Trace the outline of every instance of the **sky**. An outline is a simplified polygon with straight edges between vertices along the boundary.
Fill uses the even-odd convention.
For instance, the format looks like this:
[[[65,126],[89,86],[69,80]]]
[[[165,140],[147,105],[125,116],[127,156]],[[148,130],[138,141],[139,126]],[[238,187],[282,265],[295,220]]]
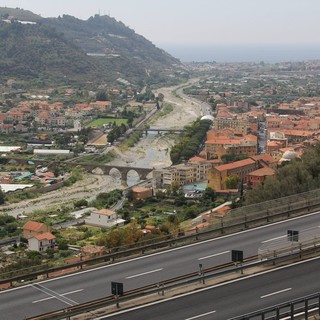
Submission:
[[[161,48],[184,46],[224,45],[255,45],[259,44],[266,45],[270,44],[277,45],[293,45],[300,44],[320,46],[320,21],[319,17],[320,7],[320,0],[159,0],[57,0],[53,1],[47,0],[0,0],[0,7],[17,7],[32,11],[44,17],[56,17],[64,14],[68,14],[84,20],[96,14],[108,15],[120,21]]]

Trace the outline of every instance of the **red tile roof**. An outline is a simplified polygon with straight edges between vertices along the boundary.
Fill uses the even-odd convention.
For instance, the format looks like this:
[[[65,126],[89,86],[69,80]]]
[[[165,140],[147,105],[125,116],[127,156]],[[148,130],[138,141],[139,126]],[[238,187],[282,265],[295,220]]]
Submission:
[[[34,236],[34,238],[40,241],[43,240],[52,240],[57,238],[52,234],[53,233],[47,232],[45,233]]]
[[[45,225],[42,223],[41,223],[33,221],[29,220],[31,221],[29,221],[23,226],[23,230],[25,230],[37,232],[42,229],[41,228]]]
[[[275,171],[273,169],[267,167],[263,168],[262,168],[254,171],[248,174],[251,176],[257,176],[261,177],[266,176],[271,176],[275,175]]]
[[[242,160],[227,164],[215,167],[215,169],[219,171],[223,171],[228,170],[245,166],[253,164],[255,164],[255,161],[253,159],[249,158],[247,159]]]

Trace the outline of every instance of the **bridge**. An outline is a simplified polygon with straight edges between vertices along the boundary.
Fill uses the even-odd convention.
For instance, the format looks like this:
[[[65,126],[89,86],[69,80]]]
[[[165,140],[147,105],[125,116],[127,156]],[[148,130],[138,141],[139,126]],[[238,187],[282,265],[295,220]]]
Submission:
[[[180,133],[186,130],[182,129],[178,129],[158,128],[134,128],[133,131],[141,131],[145,133],[147,136],[148,132],[158,132],[156,133],[160,134],[160,132],[175,133]]]
[[[38,160],[31,160],[36,165],[41,165],[48,166],[52,170],[60,164],[65,164],[73,166],[79,166],[83,168],[87,172],[96,174],[105,175],[110,175],[111,171],[114,170],[118,171],[120,173],[122,182],[127,182],[127,176],[130,171],[136,172],[140,180],[146,180],[148,175],[155,169],[153,168],[130,167],[124,166],[106,165],[95,163],[90,163],[90,164],[78,162],[62,161],[58,161]],[[19,164],[24,165],[28,164],[28,159],[16,158],[9,158]]]
[[[127,176],[130,171],[136,172],[139,177],[140,180],[146,180],[149,173],[150,174],[154,169],[152,168],[130,167],[123,166],[107,165],[97,164],[91,163],[93,164],[87,164],[79,162],[68,162],[69,166],[71,164],[74,166],[79,166],[86,170],[87,172],[91,173],[107,175],[110,175],[111,171],[114,170],[118,171],[120,173],[122,182],[127,182]],[[54,166],[64,162],[55,161],[49,166]]]

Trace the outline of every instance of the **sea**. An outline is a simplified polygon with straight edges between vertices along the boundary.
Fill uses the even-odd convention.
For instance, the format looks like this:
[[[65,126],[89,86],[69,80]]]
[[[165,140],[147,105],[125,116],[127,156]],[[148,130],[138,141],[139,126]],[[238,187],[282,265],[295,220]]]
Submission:
[[[256,62],[277,63],[292,61],[297,61],[316,60],[320,59],[320,44],[288,44],[284,45],[278,44],[274,45],[268,44],[236,44],[232,45],[220,44],[210,44],[206,45],[192,44],[185,45],[173,44],[162,44],[160,47],[176,58],[183,62],[212,62],[214,61],[219,63],[238,62]]]

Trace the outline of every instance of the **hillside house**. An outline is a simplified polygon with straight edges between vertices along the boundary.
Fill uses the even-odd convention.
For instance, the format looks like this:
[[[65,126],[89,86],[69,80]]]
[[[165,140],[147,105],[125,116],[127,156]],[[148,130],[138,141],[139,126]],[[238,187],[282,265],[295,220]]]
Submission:
[[[24,238],[29,239],[38,235],[50,232],[51,231],[51,227],[43,223],[41,223],[29,220],[23,227],[23,236]]]
[[[123,225],[125,221],[119,217],[115,211],[107,209],[100,209],[102,210],[98,210],[92,211],[90,217],[89,217],[85,220],[86,224],[95,226],[104,227],[109,227]]]
[[[56,242],[56,238],[53,234],[49,232],[44,232],[46,233],[39,234],[32,237],[28,239],[28,249],[31,250],[40,252],[44,252],[48,249],[54,249],[55,247]]]

